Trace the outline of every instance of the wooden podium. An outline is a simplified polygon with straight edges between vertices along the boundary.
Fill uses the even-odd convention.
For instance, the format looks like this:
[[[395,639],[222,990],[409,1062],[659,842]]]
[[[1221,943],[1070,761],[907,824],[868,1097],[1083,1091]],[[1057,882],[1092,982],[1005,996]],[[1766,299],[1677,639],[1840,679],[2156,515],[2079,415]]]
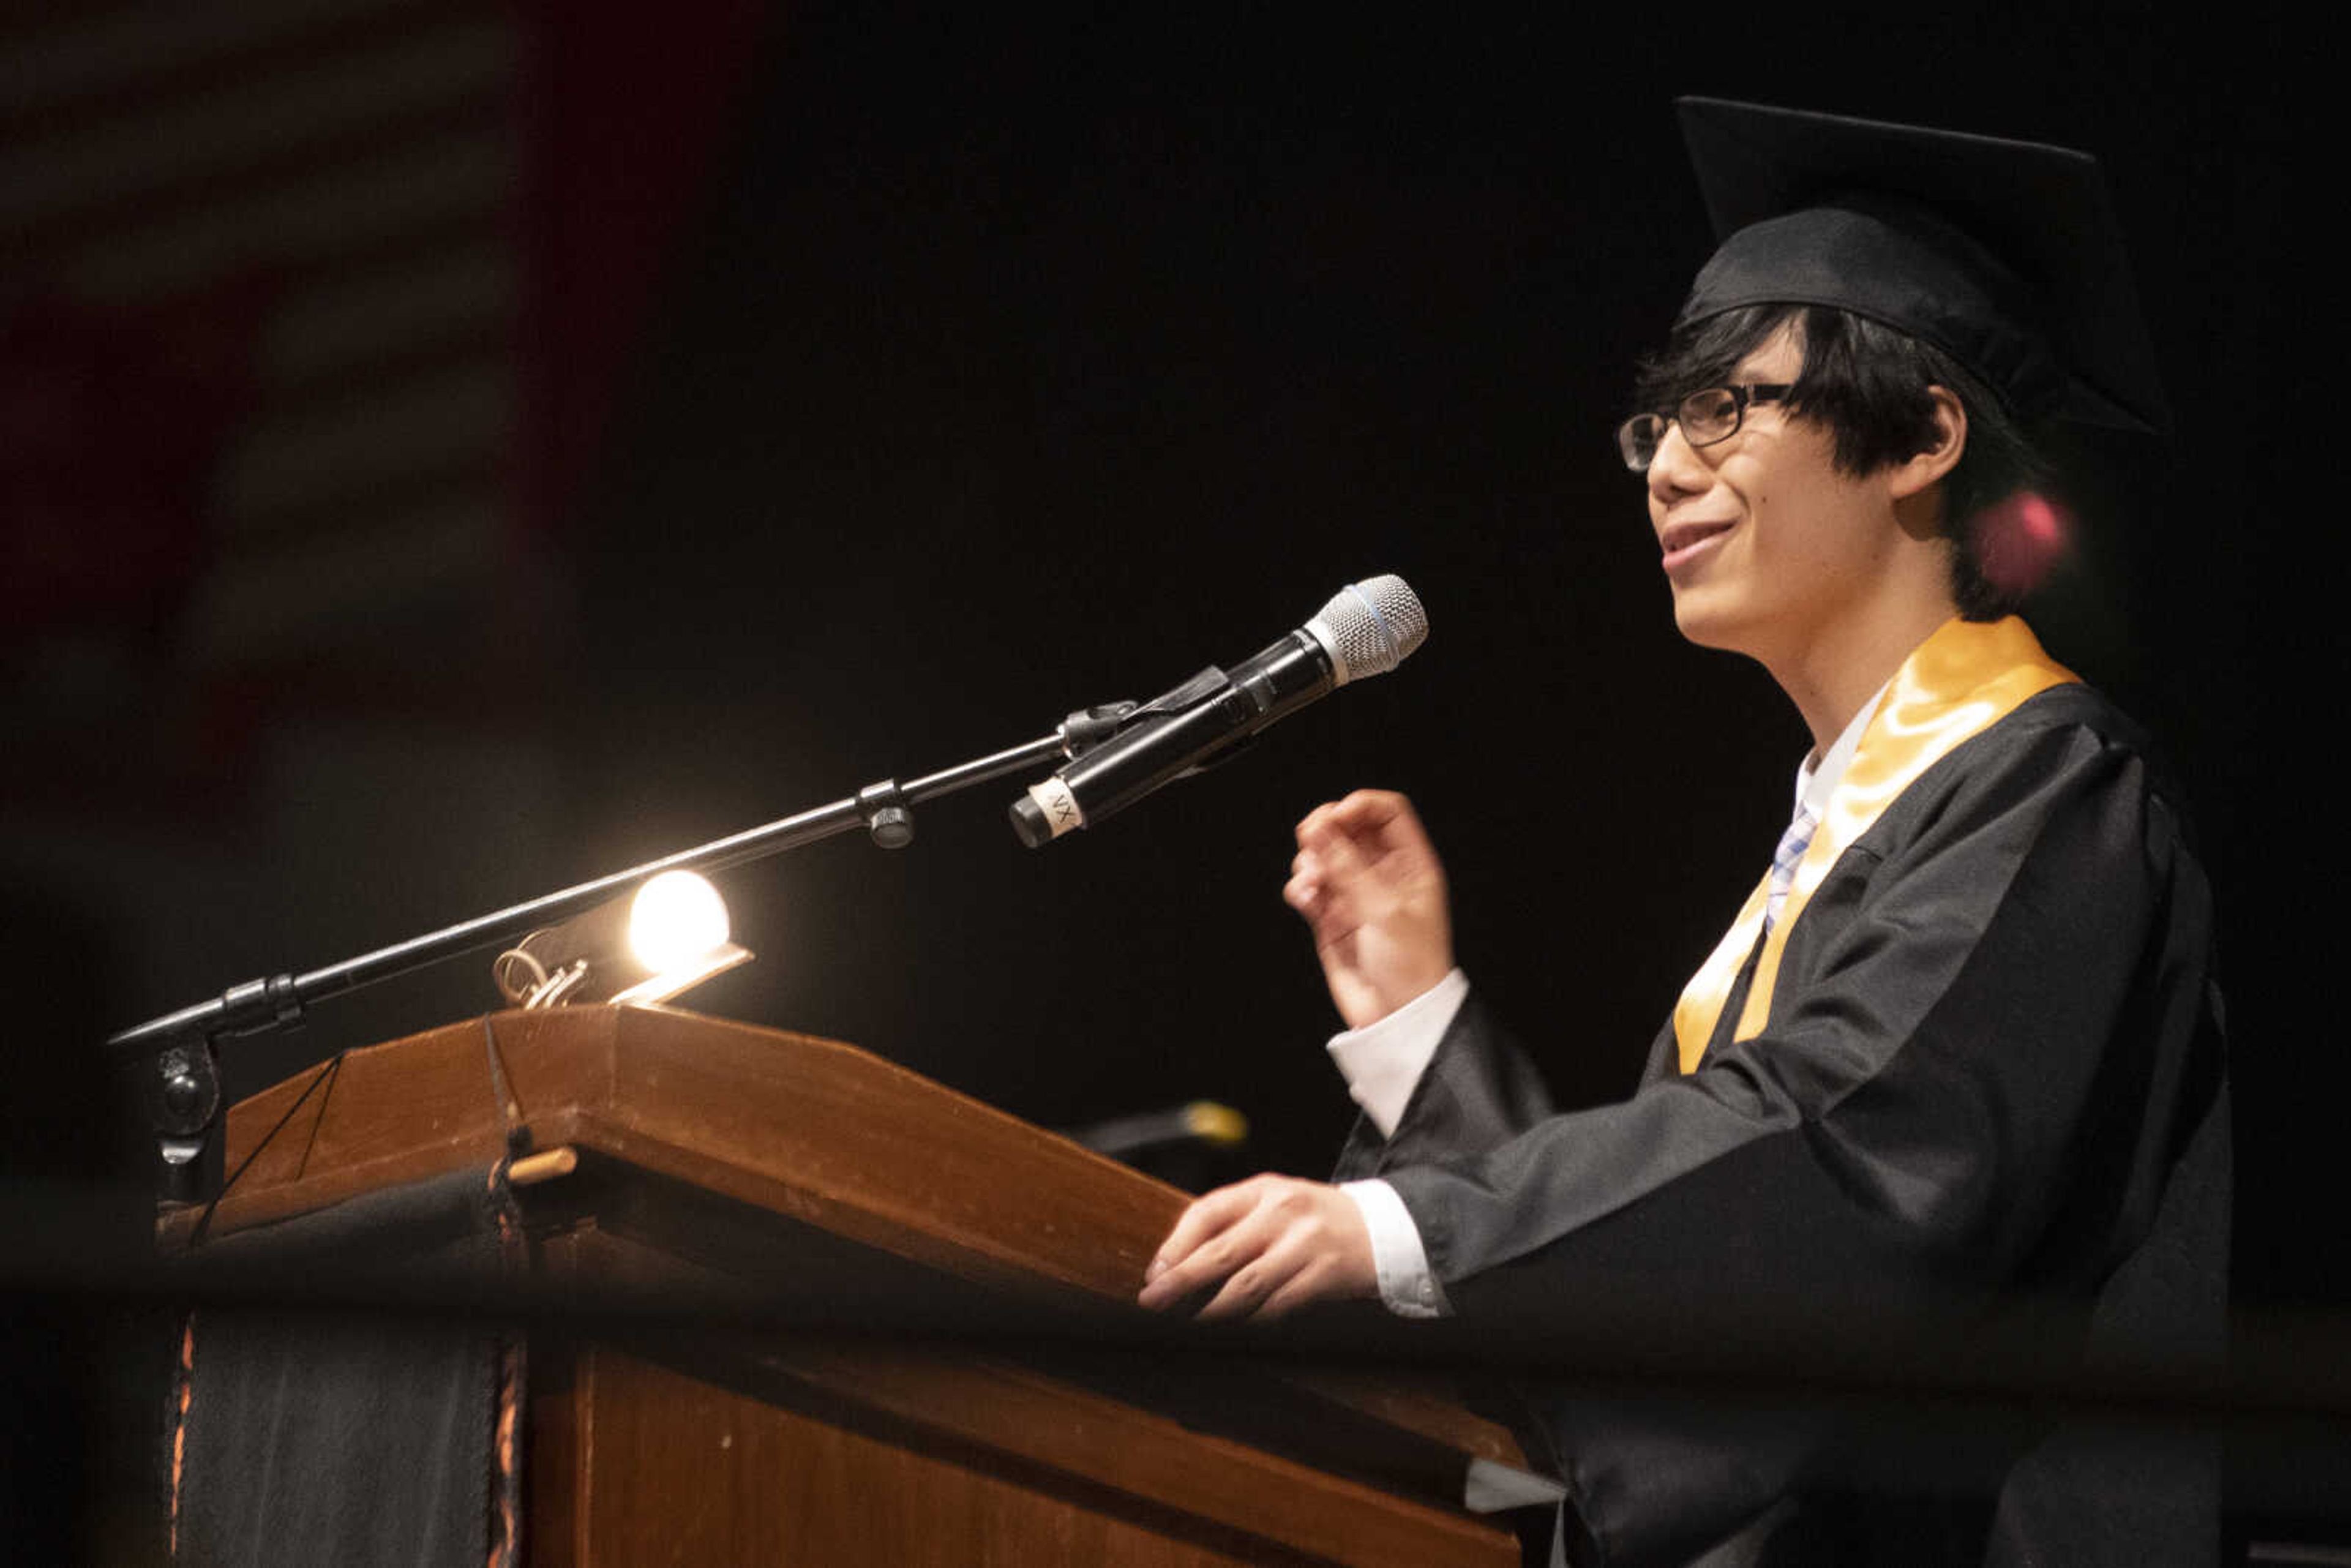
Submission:
[[[1029,1354],[1018,1335],[935,1340],[758,1329],[759,1302],[821,1309],[827,1322],[916,1301],[935,1322],[1017,1322],[1022,1304],[1101,1317],[1132,1300],[1146,1260],[1186,1201],[1183,1193],[850,1046],[661,1008],[504,1012],[352,1052],[297,1109],[308,1072],[235,1105],[227,1115],[227,1167],[261,1150],[217,1209],[212,1233],[222,1237],[500,1158],[517,1113],[546,1157],[517,1185],[530,1284],[650,1292],[727,1312],[724,1333],[662,1337],[538,1332],[530,1342],[524,1490],[526,1561],[541,1567],[628,1568],[652,1563],[864,1564],[1515,1564],[1516,1537],[1458,1503],[1471,1461],[1522,1467],[1508,1432],[1420,1389],[1127,1352]]]

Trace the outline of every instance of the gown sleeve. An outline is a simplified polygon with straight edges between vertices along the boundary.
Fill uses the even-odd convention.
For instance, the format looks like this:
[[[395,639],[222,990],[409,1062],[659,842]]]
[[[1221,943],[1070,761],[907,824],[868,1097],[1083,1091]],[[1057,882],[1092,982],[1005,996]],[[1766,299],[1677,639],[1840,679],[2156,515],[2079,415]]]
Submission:
[[[2137,751],[2079,724],[2005,725],[1977,737],[1923,778],[1839,861],[1792,928],[1767,1025],[1748,1041],[1715,1044],[1694,1074],[1656,1078],[1625,1103],[1552,1116],[1521,1059],[1496,1047],[1481,1013],[1447,1039],[1385,1146],[1350,1148],[1394,1186],[1419,1228],[1432,1267],[1461,1319],[1526,1324],[1548,1304],[1563,1312],[1631,1284],[1651,1298],[1855,1313],[1937,1306],[2004,1286],[2087,1292],[2134,1243],[2126,1216],[2183,1070],[2161,1043],[2191,1025],[2204,998],[2202,884]],[[1562,1458],[1592,1557],[1614,1563],[1680,1560],[1762,1512],[1786,1493],[1804,1465],[1805,1435],[1687,1446],[1631,1433],[1583,1446],[1573,1418],[1558,1424]]]
[[[1343,1181],[1384,1175],[1401,1165],[1490,1151],[1552,1114],[1553,1103],[1539,1071],[1493,1014],[1474,988],[1462,1001],[1412,1092],[1394,1133],[1384,1138],[1371,1116],[1359,1114],[1343,1149],[1334,1178]]]

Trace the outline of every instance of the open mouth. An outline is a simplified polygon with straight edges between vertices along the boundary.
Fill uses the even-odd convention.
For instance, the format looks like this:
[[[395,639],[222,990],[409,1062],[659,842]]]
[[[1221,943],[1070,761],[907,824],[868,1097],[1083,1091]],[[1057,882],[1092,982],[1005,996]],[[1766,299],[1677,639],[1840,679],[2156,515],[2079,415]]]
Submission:
[[[1736,524],[1729,522],[1676,522],[1667,526],[1660,534],[1664,567],[1669,571],[1698,557],[1707,548],[1731,529]]]

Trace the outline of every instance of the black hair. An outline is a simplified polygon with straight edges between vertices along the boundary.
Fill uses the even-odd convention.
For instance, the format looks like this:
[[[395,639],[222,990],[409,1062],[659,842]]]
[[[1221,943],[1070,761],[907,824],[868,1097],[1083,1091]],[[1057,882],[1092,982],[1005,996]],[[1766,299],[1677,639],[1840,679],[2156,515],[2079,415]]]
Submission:
[[[1991,388],[1943,351],[1907,333],[1834,307],[1766,303],[1726,311],[1677,329],[1660,351],[1636,365],[1635,407],[1669,413],[1687,393],[1726,382],[1738,364],[1792,321],[1805,358],[1786,404],[1791,413],[1825,425],[1833,438],[1833,462],[1841,472],[1859,476],[1898,463],[1932,445],[1938,436],[1929,389],[1939,384],[1958,396],[1969,418],[1962,456],[1941,482],[1940,532],[1952,542],[1951,591],[1960,615],[1972,622],[1995,620],[2015,609],[2022,593],[1996,585],[1983,571],[1973,523],[1988,507],[2045,481],[2049,466],[2022,425]]]

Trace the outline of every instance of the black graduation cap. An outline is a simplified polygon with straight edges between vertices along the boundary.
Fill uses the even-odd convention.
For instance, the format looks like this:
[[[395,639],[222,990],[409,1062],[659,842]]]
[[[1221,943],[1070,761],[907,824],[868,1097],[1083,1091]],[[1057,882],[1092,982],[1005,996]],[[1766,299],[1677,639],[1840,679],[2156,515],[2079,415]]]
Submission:
[[[1934,343],[1986,381],[2022,418],[2058,417],[2130,430],[2163,430],[2169,418],[2115,218],[2096,161],[2086,153],[2054,146],[1701,98],[1677,99],[1684,137],[1720,246],[1698,276],[1677,325],[1759,302],[1835,305]]]

